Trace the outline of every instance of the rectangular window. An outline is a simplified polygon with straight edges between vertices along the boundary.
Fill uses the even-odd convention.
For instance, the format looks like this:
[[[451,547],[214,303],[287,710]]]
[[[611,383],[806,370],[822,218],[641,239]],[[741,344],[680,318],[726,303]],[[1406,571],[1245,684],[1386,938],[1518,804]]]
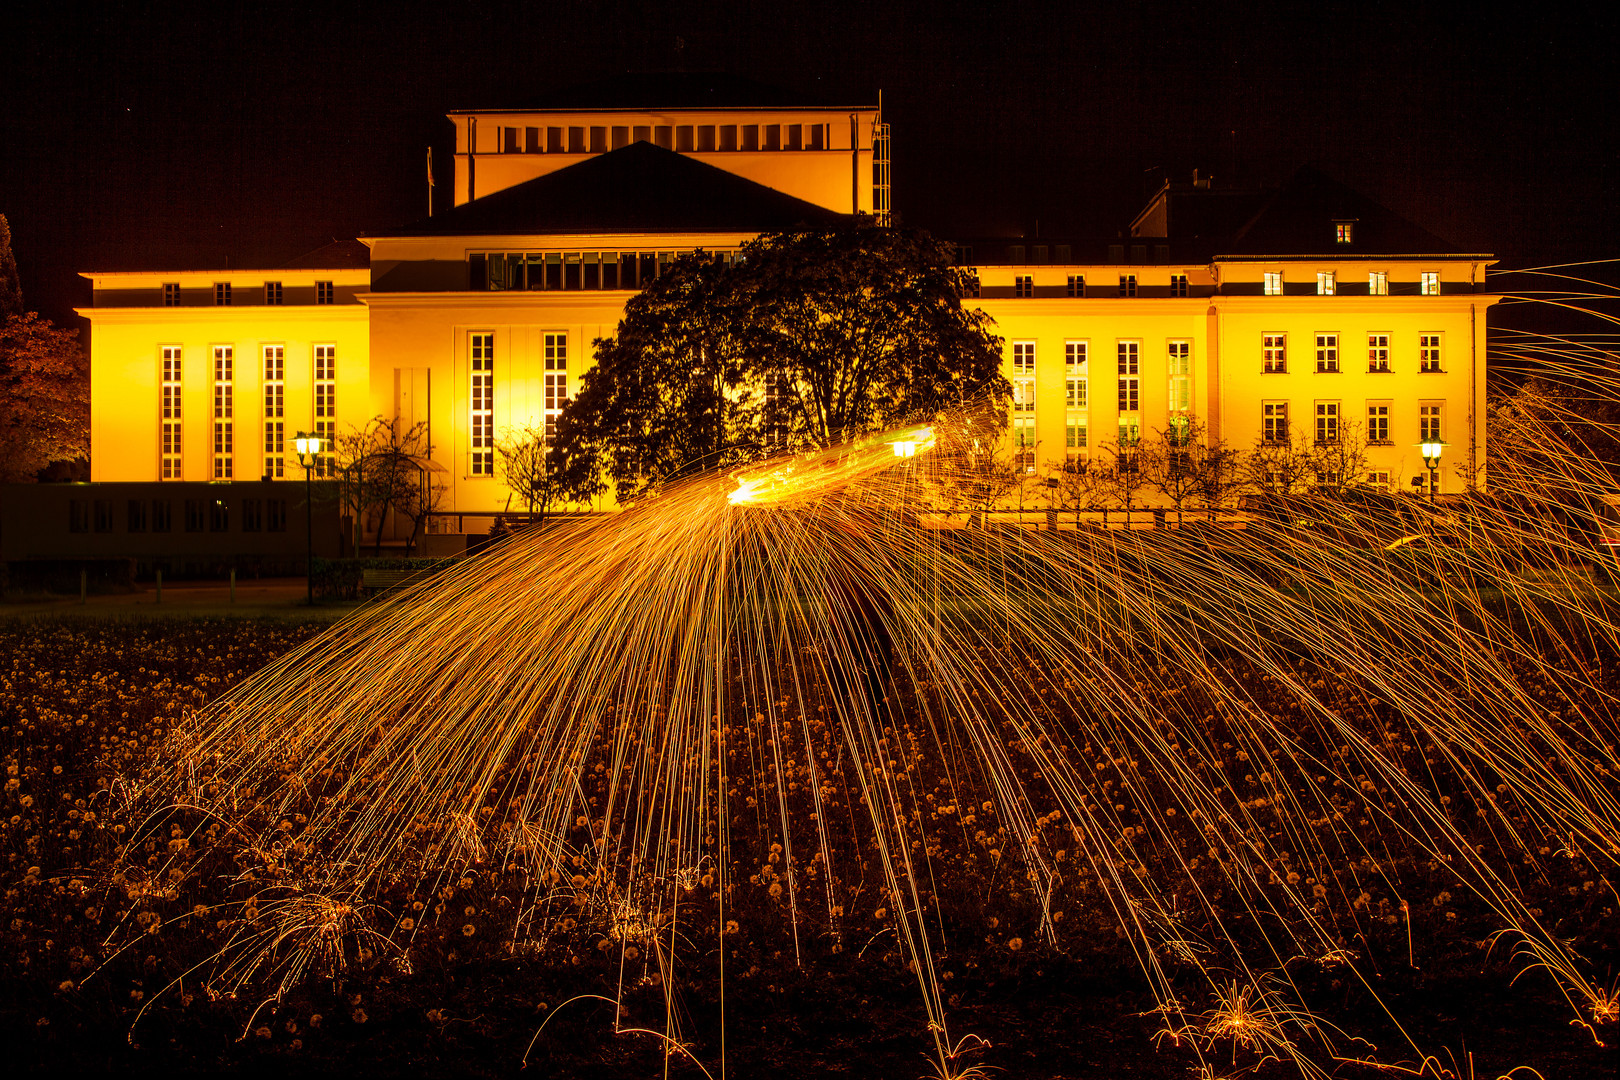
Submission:
[[[694,147],[693,126],[689,125],[680,125],[675,128],[676,144],[675,148],[678,152],[689,153],[693,151]]]
[[[145,532],[147,528],[147,503],[143,500],[132,499],[127,501],[127,531],[131,533],[138,533]]]
[[[1336,242],[1339,244],[1349,244],[1353,242],[1354,222],[1336,222],[1335,227]]]
[[[1167,344],[1168,392],[1168,410],[1173,413],[1185,413],[1192,409],[1192,376],[1189,341],[1171,341]]]
[[[547,153],[562,153],[566,151],[563,127],[547,127],[546,131]]]
[[[1371,489],[1388,492],[1392,488],[1391,473],[1387,471],[1368,471],[1361,485]]]
[[[1031,376],[1035,375],[1036,342],[1020,341],[1013,344],[1013,367],[1015,374]]]
[[[1189,297],[1189,281],[1187,275],[1174,274],[1170,279],[1170,296],[1180,298]]]
[[[1015,460],[1015,467],[1023,472],[1033,473],[1035,465],[1035,418],[1031,415],[1014,417],[1013,425]]]
[[[509,154],[519,153],[519,129],[515,127],[501,127],[500,131],[501,137],[501,152]]]
[[[1268,374],[1287,373],[1286,349],[1286,334],[1262,334],[1263,354],[1263,372]]]
[[[543,340],[544,366],[544,384],[545,432],[548,439],[555,437],[557,421],[568,400],[567,352],[566,333],[545,333]]]
[[[229,506],[224,500],[220,499],[209,500],[209,532],[224,532],[229,531]]]
[[[1084,297],[1085,283],[1085,279],[1083,275],[1069,275],[1067,279],[1067,296],[1080,298]]]
[[[284,381],[284,347],[280,345],[265,345],[263,349],[263,406],[264,436],[263,445],[264,461],[263,478],[277,480],[284,478],[285,462]]]
[[[1066,409],[1075,410],[1088,410],[1088,368],[1087,343],[1082,341],[1065,342]]]
[[[1338,335],[1334,333],[1318,333],[1316,337],[1316,372],[1321,373],[1335,373],[1339,371],[1338,354]]]
[[[185,499],[184,504],[185,515],[184,524],[185,532],[203,532],[204,526],[206,500],[196,499]]]
[[[571,126],[567,128],[568,140],[568,152],[572,154],[581,154],[587,152],[586,137],[586,126]],[[688,138],[690,130],[688,127]]]
[[[230,282],[218,282],[214,284],[215,300],[215,306],[230,306],[232,302],[232,287]]]
[[[1388,277],[1387,272],[1369,272],[1368,289],[1369,295],[1380,296],[1388,296]]]
[[[212,478],[216,480],[228,480],[233,478],[233,349],[229,346],[215,346],[213,350],[213,455]]]
[[[1441,373],[1442,366],[1441,338],[1439,334],[1421,334],[1419,339],[1420,351],[1420,363],[1419,370],[1423,373]]]
[[[699,125],[696,129],[696,152],[714,152],[716,148],[716,134],[714,125]]]
[[[1019,298],[1028,298],[1033,297],[1033,279],[1029,276],[1015,276],[1015,296]]]
[[[1420,404],[1419,411],[1420,425],[1419,442],[1436,442],[1443,441],[1442,420],[1442,405],[1437,403],[1431,404]]]
[[[524,127],[524,153],[538,153],[543,152],[542,129],[538,127]]]
[[[608,130],[606,126],[591,126],[590,131],[590,153],[605,153],[608,149]]]
[[[1139,373],[1140,343],[1136,341],[1122,341],[1117,342],[1118,370],[1118,410],[1122,413],[1133,413],[1139,411]]]
[[[69,517],[68,530],[72,533],[85,533],[89,531],[89,504],[83,500],[73,499],[68,501]]]
[[[1316,443],[1320,445],[1336,444],[1339,440],[1339,402],[1316,402]]]
[[[1134,448],[1139,444],[1141,435],[1140,418],[1135,416],[1120,416],[1117,429],[1118,444],[1121,449]],[[1135,471],[1136,463],[1135,454],[1121,456],[1122,471]]]
[[[247,498],[242,500],[241,507],[241,528],[243,532],[257,532],[262,531],[263,524],[262,503],[260,499]]]
[[[164,283],[162,287],[163,303],[165,307],[179,306],[180,302],[180,285],[177,283]]]
[[[283,304],[282,282],[265,282],[264,287],[264,303],[272,307]]]
[[[1322,271],[1317,273],[1317,294],[1326,296],[1335,295],[1335,274],[1330,271]]]
[[[171,531],[172,525],[172,504],[167,500],[155,500],[151,503],[151,528],[153,532],[167,533]]]
[[[107,499],[97,499],[93,501],[94,525],[94,530],[99,533],[109,533],[113,531],[113,520],[112,501]]]
[[[181,346],[163,346],[162,351],[161,396],[161,460],[160,477],[165,480],[181,478],[181,418],[182,408],[181,381],[182,369]]]
[[[1264,272],[1263,294],[1269,296],[1277,296],[1283,294],[1282,272]]]
[[[1391,372],[1390,357],[1389,335],[1381,333],[1368,334],[1368,372],[1373,373],[1387,373]]]
[[[719,150],[723,152],[732,152],[737,150],[737,125],[721,125],[718,130],[719,140]]]
[[[1069,416],[1066,421],[1066,445],[1067,457],[1071,462],[1086,457],[1085,452],[1088,446],[1088,417],[1084,415]]]
[[[1137,294],[1137,281],[1135,275],[1120,275],[1118,286],[1118,295],[1121,297],[1135,297]]]
[[[330,305],[334,303],[334,283],[330,281],[315,281],[316,301],[317,305]]]
[[[318,478],[330,478],[335,475],[335,454],[336,415],[335,392],[335,345],[316,345],[314,349],[315,434],[321,441],[321,452],[317,457],[314,475]]]
[[[1262,441],[1269,444],[1286,444],[1289,440],[1288,403],[1280,401],[1264,402],[1262,408]]]
[[[1367,437],[1369,444],[1386,445],[1390,443],[1389,430],[1389,417],[1390,405],[1386,402],[1369,402],[1367,408]]]
[[[746,151],[756,151],[760,150],[759,125],[755,124],[741,126],[741,150]]]
[[[1440,295],[1440,276],[1438,272],[1422,272],[1421,277],[1421,294],[1427,296],[1435,296]]]
[[[471,476],[494,476],[494,435],[493,412],[494,379],[493,368],[493,333],[481,333],[470,335],[470,402],[469,467]]]
[[[1014,342],[1013,347],[1014,391],[1013,406],[1014,412],[1032,414],[1036,407],[1035,376],[1036,366],[1036,342]]]
[[[673,127],[669,125],[653,125],[653,141],[655,145],[665,149],[673,149]]]
[[[630,126],[612,126],[611,133],[611,145],[614,150],[620,149],[630,144]]]
[[[266,531],[273,532],[285,532],[287,525],[287,502],[283,499],[266,499]]]

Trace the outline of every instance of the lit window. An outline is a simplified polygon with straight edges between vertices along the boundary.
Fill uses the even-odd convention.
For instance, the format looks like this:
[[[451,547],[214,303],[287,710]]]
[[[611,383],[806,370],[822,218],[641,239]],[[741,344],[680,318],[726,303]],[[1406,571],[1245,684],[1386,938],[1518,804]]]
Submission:
[[[555,437],[557,421],[568,400],[568,389],[566,332],[545,333],[543,341],[544,360],[545,432],[548,439]]]
[[[1139,411],[1140,402],[1139,391],[1139,377],[1140,343],[1136,341],[1122,341],[1117,342],[1118,368],[1118,411],[1122,413],[1134,413]]]
[[[315,285],[316,295],[316,303],[320,305],[329,305],[334,303],[334,287],[332,281],[316,281]]]
[[[272,306],[281,305],[283,301],[282,282],[264,282],[264,304]]]
[[[1031,416],[1016,416],[1013,422],[1015,457],[1015,465],[1021,472],[1033,473],[1035,465],[1035,418]]]
[[[1440,373],[1442,369],[1442,361],[1441,338],[1440,334],[1421,334],[1419,339],[1420,349],[1420,373]]]
[[[1268,374],[1287,373],[1286,351],[1286,334],[1263,334],[1263,372]]]
[[[284,371],[284,347],[279,345],[265,345],[263,351],[264,475],[265,479],[283,479],[285,471]]]
[[[1279,296],[1283,294],[1282,272],[1264,272],[1263,294],[1269,296]]]
[[[1339,244],[1349,244],[1353,242],[1354,234],[1354,222],[1335,222],[1335,229],[1336,242]]]
[[[1390,373],[1390,350],[1388,334],[1377,333],[1368,335],[1368,372],[1373,373]]]
[[[1167,365],[1169,378],[1168,391],[1168,410],[1173,413],[1184,413],[1190,411],[1192,403],[1192,376],[1189,341],[1172,341],[1167,343]]]
[[[182,365],[181,348],[177,346],[163,346],[162,351],[161,394],[161,479],[176,480],[181,479],[181,424],[182,400],[181,389]]]
[[[494,476],[493,373],[493,333],[473,333],[469,339],[470,361],[470,473],[474,476]]]
[[[1076,461],[1086,456],[1084,452],[1088,445],[1088,417],[1084,415],[1069,416],[1066,421],[1066,455],[1070,461]]]
[[[218,282],[214,284],[215,296],[215,302],[216,306],[230,306],[232,302],[232,290],[231,283],[227,282]]]
[[[1066,408],[1073,410],[1084,410],[1088,408],[1088,362],[1086,342],[1071,341],[1065,343]]]
[[[233,478],[233,349],[229,346],[214,346],[213,353],[213,456],[212,478],[216,480],[229,480]]]
[[[1333,271],[1319,271],[1316,276],[1318,295],[1335,295],[1335,276]]]
[[[1373,271],[1369,273],[1368,289],[1369,295],[1380,296],[1388,295],[1388,276],[1386,272]]]
[[[1036,342],[1015,342],[1013,346],[1013,365],[1015,376],[1013,383],[1014,396],[1013,407],[1015,413],[1034,413],[1036,405],[1035,394]]]
[[[1336,444],[1340,438],[1339,421],[1339,402],[1316,402],[1316,441],[1318,445]]]
[[[1033,279],[1029,276],[1015,276],[1015,296],[1021,298],[1028,298],[1033,297]]]
[[[1392,486],[1390,471],[1369,471],[1362,485],[1375,490],[1389,491]]]
[[[1420,423],[1419,442],[1438,442],[1443,441],[1442,428],[1442,404],[1422,404],[1419,409]]]
[[[1316,337],[1316,369],[1318,373],[1335,373],[1339,371],[1338,356],[1338,336],[1335,332],[1331,334],[1319,333]]]
[[[1427,296],[1433,296],[1440,295],[1440,276],[1438,272],[1423,272],[1421,276],[1421,294]]]
[[[1367,436],[1369,444],[1386,444],[1390,443],[1389,432],[1389,403],[1368,403]]]
[[[1186,275],[1175,274],[1170,277],[1170,293],[1172,297],[1184,298],[1189,296],[1189,281]]]
[[[180,285],[177,283],[166,283],[162,285],[163,302],[164,306],[179,306],[180,302]]]
[[[1120,275],[1118,286],[1118,295],[1121,297],[1135,297],[1137,294],[1137,280],[1135,275]]]
[[[1083,275],[1069,275],[1067,279],[1067,296],[1071,297],[1084,298],[1085,283],[1085,279]]]
[[[1015,374],[1033,376],[1035,372],[1036,342],[1021,341],[1013,344],[1013,366]]]
[[[1263,402],[1263,413],[1262,440],[1269,444],[1287,443],[1289,439],[1288,418],[1288,402]]]
[[[314,349],[315,433],[320,440],[322,452],[316,458],[315,477],[329,478],[335,475],[335,455],[336,414],[335,397],[335,345],[316,345]]]

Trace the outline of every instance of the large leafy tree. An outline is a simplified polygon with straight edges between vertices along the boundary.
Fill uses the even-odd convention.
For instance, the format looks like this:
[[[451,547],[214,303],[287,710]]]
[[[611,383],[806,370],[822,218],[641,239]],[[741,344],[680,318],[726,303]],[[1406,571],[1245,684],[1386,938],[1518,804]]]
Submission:
[[[751,241],[734,261],[698,253],[684,258],[628,304],[615,336],[596,341],[596,363],[559,423],[558,441],[576,454],[585,446],[625,501],[694,469],[749,460],[771,446],[820,445],[988,396],[1004,401],[1011,389],[1000,374],[1001,346],[984,314],[963,308],[959,299],[966,282],[948,246],[920,232],[852,227],[775,234]]]
[[[60,329],[34,312],[7,316],[0,323],[0,482],[28,482],[50,463],[89,457],[89,367],[78,344],[76,331]]]

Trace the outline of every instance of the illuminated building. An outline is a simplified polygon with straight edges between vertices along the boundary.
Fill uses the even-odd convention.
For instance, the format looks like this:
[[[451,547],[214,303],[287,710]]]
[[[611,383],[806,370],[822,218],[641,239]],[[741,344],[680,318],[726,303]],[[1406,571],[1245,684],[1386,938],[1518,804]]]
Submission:
[[[303,479],[283,447],[296,430],[348,430],[377,415],[427,424],[443,487],[436,548],[450,549],[515,501],[495,472],[493,445],[503,432],[553,420],[589,363],[592,340],[612,334],[627,299],[680,252],[699,248],[725,256],[759,233],[839,221],[853,210],[885,219],[889,212],[889,133],[876,106],[764,104],[687,88],[656,109],[628,88],[624,100],[591,109],[571,101],[540,109],[455,112],[454,206],[415,224],[331,247],[279,270],[93,273],[92,339],[92,465],[94,481]],[[1484,482],[1484,415],[1485,255],[1460,252],[1382,207],[1310,171],[1271,192],[1228,191],[1202,181],[1166,184],[1120,239],[963,239],[962,260],[977,271],[979,304],[1006,342],[1006,373],[1016,386],[1012,430],[1025,468],[1041,474],[1192,417],[1236,450],[1302,430],[1325,441],[1364,433],[1374,480],[1401,488],[1423,470],[1414,444],[1435,434],[1448,444],[1440,490],[1461,490],[1460,464]]]

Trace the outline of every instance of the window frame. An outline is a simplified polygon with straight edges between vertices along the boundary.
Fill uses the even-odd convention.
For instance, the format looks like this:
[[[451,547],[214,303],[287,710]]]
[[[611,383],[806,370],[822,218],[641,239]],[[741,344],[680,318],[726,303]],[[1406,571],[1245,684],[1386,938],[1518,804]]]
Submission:
[[[1391,345],[1392,335],[1387,332],[1376,332],[1368,331],[1368,373],[1390,374],[1393,370],[1391,360]]]
[[[1262,294],[1266,296],[1279,296],[1284,295],[1284,277],[1282,271],[1263,271]]]
[[[491,478],[495,475],[494,432],[494,405],[495,383],[494,377],[495,333],[493,329],[468,331],[468,477]]]
[[[1316,374],[1336,374],[1341,372],[1339,352],[1340,336],[1339,332],[1314,332],[1316,356]]]
[[[1288,374],[1288,362],[1287,358],[1288,348],[1287,342],[1288,334],[1284,332],[1276,333],[1262,332],[1262,374]]]
[[[1419,332],[1419,363],[1418,370],[1420,374],[1444,374],[1444,352],[1443,335],[1439,332]]]

